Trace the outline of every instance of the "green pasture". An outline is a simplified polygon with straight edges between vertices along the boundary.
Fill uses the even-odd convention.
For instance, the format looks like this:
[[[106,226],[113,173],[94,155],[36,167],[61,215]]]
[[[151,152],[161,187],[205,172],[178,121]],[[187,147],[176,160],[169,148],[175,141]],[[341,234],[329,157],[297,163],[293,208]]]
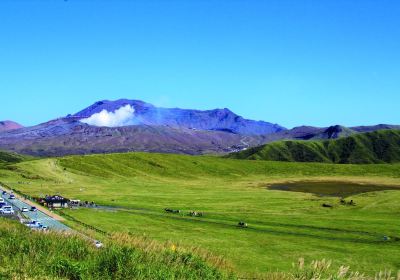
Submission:
[[[354,195],[345,199],[354,199],[356,206],[342,205],[337,197],[321,197],[307,193],[268,190],[267,186],[274,183],[314,181],[319,182],[328,181],[357,183],[359,188],[369,184],[395,187],[400,186],[400,164],[354,165],[342,165],[315,163],[297,163],[237,160],[213,157],[136,153],[81,156],[36,160],[19,163],[0,170],[0,181],[28,195],[60,194],[69,198],[91,201],[116,208],[68,210],[67,213],[77,219],[110,233],[115,232],[125,232],[160,241],[169,241],[177,245],[198,247],[225,258],[240,276],[257,276],[276,271],[289,271],[298,258],[303,257],[308,261],[325,258],[333,261],[335,266],[346,265],[369,274],[385,269],[400,270],[400,192],[396,189]],[[180,209],[180,214],[166,214],[163,208]],[[203,212],[204,217],[189,217],[189,211]],[[238,221],[248,222],[248,228],[237,228]],[[323,208],[322,203],[329,204],[334,208]]]

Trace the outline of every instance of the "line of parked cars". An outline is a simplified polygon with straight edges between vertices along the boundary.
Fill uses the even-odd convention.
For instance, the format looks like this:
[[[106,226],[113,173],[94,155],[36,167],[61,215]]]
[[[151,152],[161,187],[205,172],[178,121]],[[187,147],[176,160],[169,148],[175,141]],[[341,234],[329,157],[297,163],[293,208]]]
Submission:
[[[14,210],[13,210],[12,206],[5,205],[1,207],[0,210],[0,214],[6,215],[10,215],[14,214]]]
[[[15,195],[11,192],[9,194],[5,191],[0,191],[2,195],[1,197],[0,195],[0,214],[7,215],[11,215],[15,214],[13,207],[7,204],[8,203],[4,200],[3,195],[5,198],[8,194],[8,199],[12,200],[16,199]],[[27,223],[23,223],[27,226],[32,229],[39,230],[47,230],[48,228],[47,226],[36,220],[32,220]],[[37,208],[35,206],[31,206],[30,210],[28,207],[23,207],[19,210],[23,213],[29,212],[29,211],[33,212],[37,212]]]
[[[14,210],[12,206],[8,205],[5,201],[3,197],[0,197],[0,214],[5,215],[12,215],[14,214]],[[6,191],[2,191],[2,194],[5,195],[8,193]],[[14,198],[9,198],[11,199],[15,199],[15,197],[13,193]]]

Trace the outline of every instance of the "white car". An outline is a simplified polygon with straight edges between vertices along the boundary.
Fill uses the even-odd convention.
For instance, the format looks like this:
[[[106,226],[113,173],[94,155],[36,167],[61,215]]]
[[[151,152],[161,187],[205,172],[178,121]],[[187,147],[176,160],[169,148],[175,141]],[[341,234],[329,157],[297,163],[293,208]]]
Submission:
[[[27,226],[31,228],[39,228],[41,227],[41,223],[35,220],[30,221],[32,222],[27,223]]]
[[[0,210],[2,214],[11,215],[9,214],[14,214],[14,210],[13,210],[12,206],[5,206],[0,209]]]
[[[26,207],[22,207],[21,210],[21,212],[29,212],[29,209]]]

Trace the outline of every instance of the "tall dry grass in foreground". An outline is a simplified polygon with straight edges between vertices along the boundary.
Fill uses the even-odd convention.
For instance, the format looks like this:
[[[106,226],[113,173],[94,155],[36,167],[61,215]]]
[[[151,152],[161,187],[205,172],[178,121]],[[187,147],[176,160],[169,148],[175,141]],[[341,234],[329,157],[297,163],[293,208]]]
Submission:
[[[259,276],[254,279],[277,280],[400,280],[400,270],[397,274],[390,271],[382,271],[378,273],[374,276],[367,276],[359,272],[352,272],[349,266],[341,266],[336,270],[332,268],[332,262],[324,259],[322,260],[315,260],[308,264],[306,264],[304,259],[300,258],[297,264],[293,264],[293,271],[289,273],[277,272],[268,274],[267,276]]]
[[[78,236],[53,233],[46,233],[34,232],[16,222],[0,218],[0,279],[69,279],[73,280],[88,279],[112,280],[117,279],[237,279],[230,264],[223,259],[199,248],[190,248],[169,242],[161,243],[145,237],[119,233],[111,235],[105,242],[105,247],[99,250],[95,248],[91,242]],[[290,280],[400,280],[400,270],[397,274],[390,271],[384,271],[372,276],[365,275],[359,272],[354,272],[347,266],[333,268],[331,261],[323,260],[313,261],[307,265],[303,259],[299,259],[298,263],[293,265],[292,271],[286,272],[277,272],[260,275],[253,275],[241,279]]]
[[[113,279],[227,279],[235,278],[231,273],[221,270],[205,261],[193,252],[176,249],[150,242],[140,242],[127,236],[119,235],[112,237],[103,249],[96,249],[91,242],[78,236],[49,233],[45,234],[32,231],[14,221],[0,219],[0,279],[69,279],[74,280],[85,279]]]

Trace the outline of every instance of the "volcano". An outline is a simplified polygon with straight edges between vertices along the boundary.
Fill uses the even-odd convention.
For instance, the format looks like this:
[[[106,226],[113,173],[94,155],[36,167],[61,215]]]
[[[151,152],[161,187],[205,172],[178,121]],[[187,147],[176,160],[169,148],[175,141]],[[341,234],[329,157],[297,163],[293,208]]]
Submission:
[[[228,109],[200,110],[195,110],[175,108],[161,108],[145,102],[137,100],[120,99],[115,101],[99,101],[88,107],[76,113],[34,126],[0,133],[0,149],[37,156],[58,156],[74,154],[81,154],[138,151],[192,154],[227,153],[264,143],[265,135],[287,130],[280,125],[262,121],[255,121],[246,119],[234,113]]]

